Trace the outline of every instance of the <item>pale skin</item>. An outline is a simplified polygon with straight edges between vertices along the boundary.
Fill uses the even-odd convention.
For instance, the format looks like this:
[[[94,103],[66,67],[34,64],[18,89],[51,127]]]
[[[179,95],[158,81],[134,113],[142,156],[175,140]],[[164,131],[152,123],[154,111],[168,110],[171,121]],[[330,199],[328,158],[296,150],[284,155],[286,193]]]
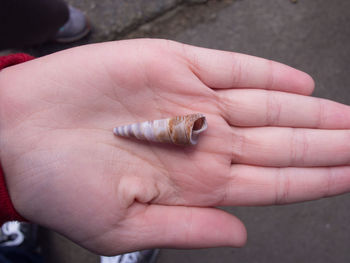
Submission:
[[[199,48],[165,40],[132,40],[86,46],[68,50],[8,68],[0,72],[0,157],[10,195],[16,210],[28,220],[56,230],[82,246],[97,253],[111,255],[145,248],[160,247],[194,248],[224,246],[243,247],[247,237],[244,225],[238,218],[214,207],[221,206],[241,206],[287,204],[337,195],[350,191],[350,107],[335,102],[309,97],[314,88],[314,81],[307,74],[276,62],[240,54]],[[197,146],[185,147],[137,141],[114,136],[112,132],[114,126],[198,112],[206,114],[209,128],[201,135]]]

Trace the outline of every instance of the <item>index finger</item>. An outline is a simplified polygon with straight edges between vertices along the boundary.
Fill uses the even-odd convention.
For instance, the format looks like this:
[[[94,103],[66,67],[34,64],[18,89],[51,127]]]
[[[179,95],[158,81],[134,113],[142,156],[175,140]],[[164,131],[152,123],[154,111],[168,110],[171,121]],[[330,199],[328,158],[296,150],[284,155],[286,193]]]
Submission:
[[[280,63],[265,59],[248,55],[238,53],[201,48],[188,45],[184,45],[184,53],[187,59],[190,63],[190,68],[204,84],[212,88],[252,88],[283,91],[306,95],[310,95],[313,91],[314,87],[314,81],[309,75],[301,71]]]

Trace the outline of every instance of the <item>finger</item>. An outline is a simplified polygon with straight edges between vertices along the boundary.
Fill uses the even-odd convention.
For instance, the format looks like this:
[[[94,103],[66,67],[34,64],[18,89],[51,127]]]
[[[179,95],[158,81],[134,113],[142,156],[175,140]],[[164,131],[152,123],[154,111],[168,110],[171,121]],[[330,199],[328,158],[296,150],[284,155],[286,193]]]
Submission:
[[[264,205],[285,204],[298,202],[318,199],[346,193],[350,191],[350,166],[323,168],[297,168],[293,167],[285,168],[275,168],[261,167],[242,165],[232,165],[231,169],[230,180],[225,184],[220,192],[222,193],[221,201],[217,205],[223,206],[230,205]]]
[[[214,247],[225,246],[240,247],[244,245],[246,241],[246,231],[244,226],[241,221],[232,215],[219,209],[211,208],[172,206],[151,205],[144,209],[141,208],[142,212],[136,212],[135,215],[128,219],[128,229],[123,240],[133,240],[133,245],[138,249],[154,247],[197,248]],[[140,211],[140,208],[135,209]]]
[[[212,88],[248,88],[269,89],[310,95],[314,88],[314,81],[309,75],[305,73],[280,63],[252,56],[237,53],[214,50],[185,45],[183,52],[189,61],[192,70],[204,84]]]
[[[349,142],[350,134],[350,130],[324,130],[308,129],[288,128],[266,127],[260,128],[232,128],[233,150],[232,162],[237,163],[264,166],[282,167],[293,166],[297,167],[326,166],[346,165],[350,163],[350,146]]]
[[[297,127],[312,128],[335,129],[341,129],[350,128],[350,108],[349,106],[334,102],[329,100],[275,91],[253,90],[247,90],[240,89],[236,90],[217,90],[220,98],[220,103],[224,117],[230,125],[239,126],[278,126]]]

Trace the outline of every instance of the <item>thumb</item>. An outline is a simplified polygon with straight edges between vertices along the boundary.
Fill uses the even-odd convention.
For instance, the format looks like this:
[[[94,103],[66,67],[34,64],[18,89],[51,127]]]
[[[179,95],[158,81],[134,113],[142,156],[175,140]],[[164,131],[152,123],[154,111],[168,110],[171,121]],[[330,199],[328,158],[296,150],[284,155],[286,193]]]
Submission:
[[[225,246],[240,247],[244,245],[247,237],[246,230],[243,224],[239,219],[232,215],[219,209],[213,208],[208,208],[175,206],[148,205],[143,208],[137,208],[138,212],[128,218],[124,225],[128,230],[122,232],[128,236],[125,240],[132,240],[133,249],[141,249],[158,247],[193,248],[200,248]],[[140,207],[145,205],[138,204]]]

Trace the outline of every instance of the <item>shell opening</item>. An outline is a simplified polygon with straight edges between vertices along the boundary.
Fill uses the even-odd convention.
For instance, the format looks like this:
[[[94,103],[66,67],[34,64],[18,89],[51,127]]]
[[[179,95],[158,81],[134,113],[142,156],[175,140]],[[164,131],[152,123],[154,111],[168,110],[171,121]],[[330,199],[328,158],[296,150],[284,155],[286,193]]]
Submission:
[[[202,117],[198,119],[193,123],[192,132],[192,133],[197,134],[201,133],[203,131],[207,128],[207,125],[205,117]]]
[[[193,125],[193,130],[197,130],[201,129],[202,125],[203,127],[203,122],[204,122],[203,118],[199,118],[201,119],[196,120]]]
[[[192,145],[195,145],[197,143],[199,136],[200,133],[207,129],[207,124],[206,119],[204,116],[199,118],[193,123],[192,128],[192,129],[190,141]]]

